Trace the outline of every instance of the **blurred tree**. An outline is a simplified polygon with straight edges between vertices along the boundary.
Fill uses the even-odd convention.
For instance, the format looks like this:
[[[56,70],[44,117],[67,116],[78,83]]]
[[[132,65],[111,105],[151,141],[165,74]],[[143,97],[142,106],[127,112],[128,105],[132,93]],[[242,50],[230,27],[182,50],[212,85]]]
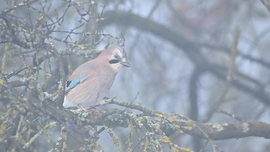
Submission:
[[[231,0],[203,1],[154,0],[148,1],[121,0],[117,1],[65,0],[58,1],[48,0],[6,0],[0,7],[0,60],[1,64],[0,69],[0,151],[193,151],[269,151],[270,125],[269,126],[270,84],[269,40],[269,0],[258,1],[246,0],[235,1]],[[125,48],[128,53],[128,58],[132,65],[131,70],[122,70],[108,96],[112,97],[114,93],[118,95],[101,103],[107,105],[106,109],[102,108],[101,112],[62,109],[62,104],[64,95],[65,79],[78,65],[98,55],[107,43],[125,44]],[[51,101],[57,94],[60,99],[56,102]]]

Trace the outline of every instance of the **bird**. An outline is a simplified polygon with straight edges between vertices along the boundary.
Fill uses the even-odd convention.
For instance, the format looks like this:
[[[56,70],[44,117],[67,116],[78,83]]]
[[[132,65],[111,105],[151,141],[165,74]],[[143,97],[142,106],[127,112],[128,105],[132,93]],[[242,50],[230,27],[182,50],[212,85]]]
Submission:
[[[94,59],[87,62],[77,67],[67,80],[66,84],[65,95],[63,105],[64,108],[89,108],[97,104],[101,100],[103,99],[110,89],[112,85],[119,70],[123,67],[130,67],[130,65],[127,61],[127,55],[123,47],[115,45],[117,46],[112,46],[104,50],[99,56]]]

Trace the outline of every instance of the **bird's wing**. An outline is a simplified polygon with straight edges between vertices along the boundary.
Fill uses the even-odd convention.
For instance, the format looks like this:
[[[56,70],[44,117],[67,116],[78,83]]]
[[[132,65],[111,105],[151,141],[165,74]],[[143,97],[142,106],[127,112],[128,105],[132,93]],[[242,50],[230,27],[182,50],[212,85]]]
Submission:
[[[80,76],[80,77],[73,80],[70,80],[66,82],[66,89],[65,94],[67,94],[70,90],[74,88],[79,84],[85,80],[86,76]]]
[[[91,61],[89,61],[81,65],[76,69],[75,70],[72,74],[67,81],[66,86],[66,92],[64,93],[68,93],[71,89],[75,88],[78,84],[82,83],[88,76],[89,78],[89,75],[95,71],[96,66],[95,61],[94,63],[92,59]]]
[[[66,94],[72,89],[76,87],[77,85],[81,83],[85,80],[87,76],[82,76],[73,80],[69,80],[66,82],[66,86],[65,93]],[[52,100],[54,101],[58,100],[58,97],[60,96],[56,95]]]

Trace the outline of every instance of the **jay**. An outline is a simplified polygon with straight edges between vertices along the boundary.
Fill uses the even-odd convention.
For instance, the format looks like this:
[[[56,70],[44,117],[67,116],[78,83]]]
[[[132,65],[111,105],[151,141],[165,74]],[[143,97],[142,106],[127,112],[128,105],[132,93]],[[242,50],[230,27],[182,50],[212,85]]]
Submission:
[[[112,46],[103,51],[98,57],[83,64],[76,68],[69,78],[66,84],[66,92],[63,105],[64,108],[79,107],[87,108],[95,105],[99,101],[103,99],[111,87],[114,81],[115,77],[119,70],[123,67],[128,67],[131,65],[127,61],[126,57],[126,53],[122,47],[118,46]]]

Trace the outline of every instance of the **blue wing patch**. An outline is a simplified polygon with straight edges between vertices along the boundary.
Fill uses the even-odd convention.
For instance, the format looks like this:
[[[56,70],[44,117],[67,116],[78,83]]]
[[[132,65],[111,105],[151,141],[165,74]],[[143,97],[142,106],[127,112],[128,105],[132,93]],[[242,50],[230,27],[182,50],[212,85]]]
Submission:
[[[67,81],[67,85],[66,83],[67,87],[67,89],[71,89],[75,87],[80,83],[81,83],[81,82],[85,77],[86,76],[82,76],[78,78],[70,81]]]
[[[68,92],[79,84],[81,83],[81,81],[87,76],[82,76],[74,80],[68,81],[66,83],[66,87],[65,94],[69,93]],[[54,96],[52,100],[55,102],[57,99],[58,101],[58,95],[55,96],[55,98]]]
[[[66,85],[66,89],[65,94],[69,93],[68,92],[79,84],[81,83],[81,81],[87,76],[82,76],[78,78],[70,81],[67,81]]]

